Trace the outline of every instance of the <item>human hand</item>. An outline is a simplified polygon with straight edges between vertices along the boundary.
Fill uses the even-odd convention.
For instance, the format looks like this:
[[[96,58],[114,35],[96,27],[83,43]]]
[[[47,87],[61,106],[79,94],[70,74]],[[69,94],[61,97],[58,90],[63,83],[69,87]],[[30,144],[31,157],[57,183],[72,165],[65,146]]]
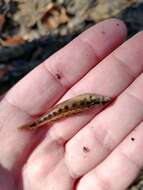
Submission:
[[[114,19],[110,19],[94,26],[83,33],[69,44],[36,68],[18,83],[7,93],[1,102],[0,109],[0,190],[67,190],[121,190],[126,189],[136,176],[143,165],[143,153],[142,149],[143,141],[142,135],[143,131],[143,126],[142,122],[143,116],[143,95],[142,91],[143,79],[142,70],[143,72],[143,32],[139,33],[118,48],[126,36],[126,28],[121,21]],[[61,101],[85,92],[89,92],[101,94],[113,97],[118,97],[113,103],[97,115],[98,110],[94,109],[84,113],[73,116],[57,122],[49,128],[43,128],[33,131],[18,130],[18,127],[36,117],[45,111],[59,100]]]

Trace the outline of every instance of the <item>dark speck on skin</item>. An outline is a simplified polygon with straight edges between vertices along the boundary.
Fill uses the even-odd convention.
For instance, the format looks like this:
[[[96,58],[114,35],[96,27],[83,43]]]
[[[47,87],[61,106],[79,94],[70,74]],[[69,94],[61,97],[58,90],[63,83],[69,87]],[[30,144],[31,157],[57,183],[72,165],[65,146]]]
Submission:
[[[84,146],[83,147],[83,151],[86,153],[90,151],[90,149],[88,147]]]
[[[103,34],[107,33],[105,31],[101,31],[102,35]]]
[[[61,78],[60,74],[57,73],[56,75],[57,79],[61,79]]]
[[[115,25],[119,26],[119,23],[118,23]]]
[[[131,140],[134,141],[136,139],[132,137]]]

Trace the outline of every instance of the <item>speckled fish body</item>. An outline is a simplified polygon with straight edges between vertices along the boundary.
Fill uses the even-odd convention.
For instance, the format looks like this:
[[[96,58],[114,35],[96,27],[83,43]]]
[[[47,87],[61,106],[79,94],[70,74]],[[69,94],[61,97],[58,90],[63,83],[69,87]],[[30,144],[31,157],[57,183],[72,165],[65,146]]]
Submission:
[[[60,119],[67,117],[71,115],[85,111],[98,105],[103,105],[111,101],[111,98],[106,96],[96,94],[92,94],[90,93],[88,94],[83,94],[67,100],[54,106],[50,109],[49,109],[48,113],[45,114],[40,117],[34,121],[22,126],[21,129],[35,129],[44,125],[45,124],[49,124]]]

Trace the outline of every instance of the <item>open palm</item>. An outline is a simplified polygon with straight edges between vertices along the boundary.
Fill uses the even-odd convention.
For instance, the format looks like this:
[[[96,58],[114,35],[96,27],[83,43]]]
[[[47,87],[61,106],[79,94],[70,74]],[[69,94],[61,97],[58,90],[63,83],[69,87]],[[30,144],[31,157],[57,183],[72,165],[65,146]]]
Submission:
[[[143,116],[143,33],[141,32],[118,47],[124,40],[126,36],[126,28],[121,21],[114,19],[110,19],[94,26],[83,33],[69,44],[36,68],[23,79],[8,92],[0,103],[0,190],[96,190],[121,190],[126,189],[136,176],[143,165],[143,153],[142,149],[143,141],[143,126],[142,122]],[[45,112],[50,107],[59,101],[70,98],[83,93],[96,93],[118,98],[112,104],[105,108],[95,109],[65,119],[57,122],[51,126],[32,131],[18,130],[18,127]]]

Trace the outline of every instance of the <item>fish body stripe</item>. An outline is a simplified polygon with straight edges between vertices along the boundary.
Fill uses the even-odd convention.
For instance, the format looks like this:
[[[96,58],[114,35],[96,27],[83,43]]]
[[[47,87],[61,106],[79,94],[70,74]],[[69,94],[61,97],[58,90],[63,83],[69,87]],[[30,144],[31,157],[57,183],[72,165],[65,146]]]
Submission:
[[[34,129],[42,126],[45,124],[49,124],[60,119],[67,117],[74,114],[82,112],[97,106],[98,105],[102,105],[106,104],[111,101],[111,98],[106,96],[96,94],[92,94],[91,93],[87,94],[83,94],[67,100],[56,105],[51,108],[50,108],[48,112],[37,119],[36,120],[22,126],[20,128]]]

